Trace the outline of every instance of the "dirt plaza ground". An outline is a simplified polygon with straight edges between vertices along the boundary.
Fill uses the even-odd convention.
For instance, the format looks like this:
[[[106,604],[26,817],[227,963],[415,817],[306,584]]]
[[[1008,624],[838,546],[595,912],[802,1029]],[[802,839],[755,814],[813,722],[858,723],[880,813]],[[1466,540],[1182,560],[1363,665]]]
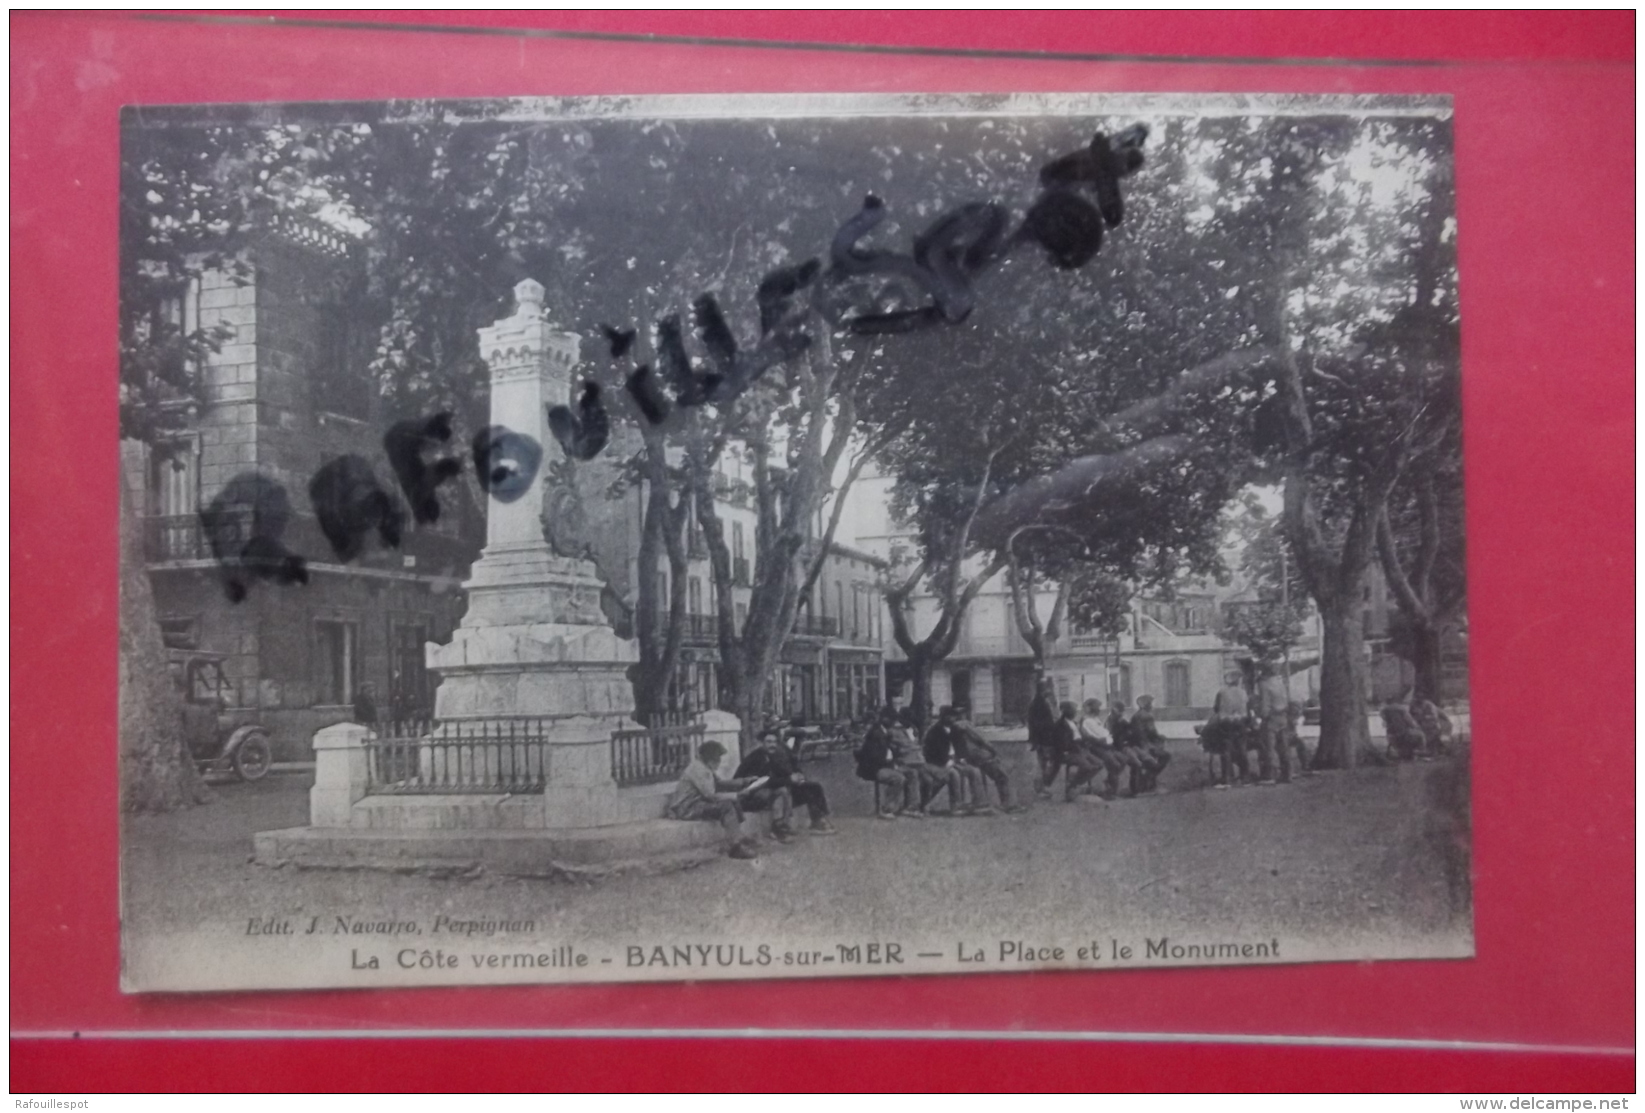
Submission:
[[[252,833],[306,823],[308,773],[275,774],[260,783],[218,785],[213,803],[182,812],[127,820],[125,930],[147,937],[220,928],[225,937],[243,936],[251,919],[333,916],[431,921],[438,916],[533,922],[536,938],[610,940],[617,924],[624,938],[800,938],[996,938],[1008,934],[1143,932],[1357,940],[1394,940],[1398,953],[1420,952],[1429,938],[1454,949],[1469,936],[1464,764],[1460,759],[1328,773],[1273,787],[1210,789],[1203,755],[1189,742],[1175,742],[1164,794],[1109,802],[1036,802],[1022,815],[883,821],[872,815],[872,787],[854,778],[849,754],[816,761],[806,768],[827,787],[840,834],[830,838],[803,836],[789,846],[768,843],[758,861],[717,860],[683,872],[574,883],[489,876],[452,878],[359,871],[272,869],[250,863]],[[1004,743],[1015,785],[1030,785],[1031,757],[1022,743]]]

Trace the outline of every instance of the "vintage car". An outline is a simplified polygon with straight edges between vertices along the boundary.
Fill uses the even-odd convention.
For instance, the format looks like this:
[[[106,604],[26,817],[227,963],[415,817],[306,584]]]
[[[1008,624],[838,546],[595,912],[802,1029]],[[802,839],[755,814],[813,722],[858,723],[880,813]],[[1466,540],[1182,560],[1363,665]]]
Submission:
[[[187,748],[201,774],[233,774],[246,781],[255,781],[268,774],[273,760],[268,730],[255,721],[255,709],[233,707],[234,688],[223,671],[221,655],[192,650],[171,650],[168,656],[168,668],[184,696],[184,731]]]

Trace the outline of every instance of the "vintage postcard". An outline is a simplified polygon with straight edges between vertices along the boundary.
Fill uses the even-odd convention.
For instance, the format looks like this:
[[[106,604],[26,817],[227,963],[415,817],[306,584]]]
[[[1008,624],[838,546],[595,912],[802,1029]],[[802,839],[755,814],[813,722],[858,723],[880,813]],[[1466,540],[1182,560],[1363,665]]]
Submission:
[[[1468,677],[1454,180],[1450,104],[1445,98],[1107,95],[665,97],[128,108],[122,122],[120,235],[122,942],[127,991],[923,974],[1472,956]]]

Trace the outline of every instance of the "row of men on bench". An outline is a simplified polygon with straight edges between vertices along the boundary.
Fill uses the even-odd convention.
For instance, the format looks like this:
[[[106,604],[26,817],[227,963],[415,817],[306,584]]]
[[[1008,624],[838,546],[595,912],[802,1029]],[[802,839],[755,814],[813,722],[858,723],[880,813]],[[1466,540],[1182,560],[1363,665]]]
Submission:
[[[882,819],[926,818],[934,801],[946,791],[951,815],[993,815],[999,810],[1014,813],[1025,810],[1017,801],[996,749],[971,726],[964,707],[942,706],[936,722],[916,742],[911,712],[884,707],[855,754],[857,777],[876,783],[877,813]],[[998,794],[999,809],[990,805],[986,782],[992,782]]]
[[[858,776],[892,790],[878,810],[883,819],[926,817],[934,799],[946,790],[954,815],[996,815],[988,799],[984,780],[993,781],[1005,812],[1020,812],[996,751],[968,723],[963,709],[943,707],[935,724],[916,743],[905,719],[891,706],[882,711],[855,754]],[[696,758],[684,771],[665,807],[665,816],[676,820],[718,822],[728,834],[730,857],[744,859],[758,857],[758,845],[741,831],[745,812],[771,811],[773,837],[782,843],[794,839],[793,813],[796,806],[806,807],[813,835],[831,835],[837,832],[828,819],[830,811],[823,785],[806,778],[775,727],[760,731],[757,746],[739,765],[732,779],[719,777],[718,768],[727,750],[712,739],[698,746]]]
[[[1110,713],[1104,718],[1102,700],[1090,697],[1082,706],[1068,700],[1054,706],[1051,681],[1042,679],[1029,712],[1029,743],[1039,762],[1040,772],[1037,795],[1050,799],[1055,778],[1066,769],[1065,800],[1072,802],[1084,791],[1112,800],[1120,794],[1121,777],[1128,777],[1126,794],[1131,797],[1160,792],[1158,777],[1172,759],[1152,713],[1152,696],[1138,696],[1136,711],[1128,716],[1124,700],[1116,699]],[[1097,789],[1089,787],[1099,774],[1106,774],[1104,787]]]

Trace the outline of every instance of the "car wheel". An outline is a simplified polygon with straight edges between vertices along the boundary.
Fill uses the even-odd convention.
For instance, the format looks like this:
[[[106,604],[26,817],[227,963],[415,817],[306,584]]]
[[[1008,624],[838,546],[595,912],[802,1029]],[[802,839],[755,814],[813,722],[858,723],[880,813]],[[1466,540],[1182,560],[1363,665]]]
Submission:
[[[233,757],[233,766],[237,775],[244,781],[255,781],[268,774],[272,763],[271,750],[266,736],[258,734],[247,737],[236,750]]]

